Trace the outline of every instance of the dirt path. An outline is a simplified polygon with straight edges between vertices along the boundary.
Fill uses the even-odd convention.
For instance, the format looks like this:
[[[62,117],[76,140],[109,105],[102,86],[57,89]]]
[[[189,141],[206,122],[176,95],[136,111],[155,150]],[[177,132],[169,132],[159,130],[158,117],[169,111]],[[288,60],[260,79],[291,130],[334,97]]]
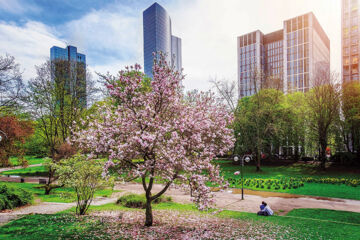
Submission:
[[[266,196],[269,194],[262,194],[265,192],[255,191],[247,191],[244,196],[244,200],[241,200],[241,192],[236,189],[230,189],[227,191],[214,193],[215,197],[216,207],[222,209],[249,212],[257,212],[262,201],[266,201],[277,214],[284,215],[292,209],[301,208],[322,208],[327,209],[360,212],[360,201],[356,200],[352,200],[331,198],[311,197],[287,194],[280,194],[276,196]],[[166,195],[171,196],[175,202],[184,203],[191,203],[189,194],[187,194],[177,189],[173,189],[167,190]],[[115,188],[117,190],[125,190],[126,192],[137,193],[143,193],[143,188],[141,184],[131,183],[127,183],[125,184],[117,184]],[[163,187],[160,185],[155,185],[153,188],[153,193],[157,192]]]

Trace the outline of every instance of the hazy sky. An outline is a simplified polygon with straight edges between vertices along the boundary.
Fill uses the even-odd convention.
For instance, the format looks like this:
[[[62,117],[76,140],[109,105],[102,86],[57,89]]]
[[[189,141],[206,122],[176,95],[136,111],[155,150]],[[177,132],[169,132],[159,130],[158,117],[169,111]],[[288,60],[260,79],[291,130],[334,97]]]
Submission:
[[[14,56],[24,72],[25,81],[35,75],[34,65],[38,65],[49,59],[50,49],[53,45],[64,47],[68,44],[77,46],[79,52],[86,54],[88,67],[92,71],[116,73],[125,66],[137,63],[143,64],[143,47],[142,12],[155,1],[147,0],[141,1],[122,0],[0,0],[0,55],[7,53]],[[182,39],[182,56],[184,72],[186,76],[184,83],[186,90],[196,89],[205,90],[210,89],[209,79],[214,77],[221,79],[236,80],[237,66],[237,58],[236,37],[243,34],[259,29],[265,34],[282,28],[284,20],[312,11],[320,22],[331,42],[331,68],[337,72],[341,71],[341,0],[206,0],[162,0],[158,1],[168,12],[172,21],[172,33]]]

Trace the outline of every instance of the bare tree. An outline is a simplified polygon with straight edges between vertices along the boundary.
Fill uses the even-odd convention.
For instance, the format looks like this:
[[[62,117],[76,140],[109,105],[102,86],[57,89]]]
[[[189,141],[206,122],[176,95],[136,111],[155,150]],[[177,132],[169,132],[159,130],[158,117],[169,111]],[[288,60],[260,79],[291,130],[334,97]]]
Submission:
[[[328,145],[328,138],[331,127],[336,121],[339,116],[340,100],[341,95],[340,84],[337,84],[338,76],[335,72],[330,72],[329,67],[319,66],[315,69],[315,73],[312,80],[313,88],[306,94],[306,100],[309,110],[308,116],[310,129],[312,130],[318,142],[320,148],[319,155],[321,163],[321,169],[325,170],[326,156],[326,149]]]
[[[14,57],[9,55],[3,56],[5,57],[0,56],[0,109],[6,107],[13,107],[17,105],[20,96],[21,96],[23,88],[22,74],[19,69],[19,64],[16,63]]]
[[[219,101],[223,103],[227,106],[229,111],[234,112],[236,109],[237,104],[238,100],[237,85],[236,81],[228,81],[225,79],[221,80],[217,80],[217,78],[215,77],[209,80],[209,81],[213,86],[216,90],[216,92],[218,96]]]
[[[81,125],[81,121],[87,113],[86,104],[87,99],[91,99],[93,93],[97,90],[91,87],[95,85],[90,78],[89,80],[84,67],[80,65],[74,67],[67,61],[60,60],[55,62],[48,61],[41,65],[36,67],[37,76],[29,81],[27,88],[26,96],[24,101],[29,112],[34,119],[37,120],[37,126],[49,149],[50,155],[53,161],[57,160],[60,153],[61,147],[68,137],[73,136],[73,129],[77,126]],[[49,169],[49,181],[46,188],[47,195],[51,190],[50,185],[55,174],[54,169]]]

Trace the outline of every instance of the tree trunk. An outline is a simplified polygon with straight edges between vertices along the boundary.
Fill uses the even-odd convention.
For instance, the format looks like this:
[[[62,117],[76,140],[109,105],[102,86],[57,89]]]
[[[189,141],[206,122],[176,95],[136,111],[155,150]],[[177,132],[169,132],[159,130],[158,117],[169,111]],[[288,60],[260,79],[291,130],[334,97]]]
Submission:
[[[261,152],[259,148],[257,151],[257,160],[256,167],[256,171],[261,171],[260,164],[261,166]]]
[[[151,201],[150,197],[146,197],[146,215],[145,226],[147,227],[152,226],[153,222],[153,217],[152,210]]]
[[[327,144],[326,140],[320,139],[320,159],[321,163],[320,168],[325,171],[326,167],[325,165],[326,163],[326,150]]]

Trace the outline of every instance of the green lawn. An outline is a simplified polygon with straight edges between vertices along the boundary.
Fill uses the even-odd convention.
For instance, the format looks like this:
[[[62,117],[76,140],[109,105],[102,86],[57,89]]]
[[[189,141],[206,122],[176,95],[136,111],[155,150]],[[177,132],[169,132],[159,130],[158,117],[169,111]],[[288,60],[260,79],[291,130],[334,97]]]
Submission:
[[[29,176],[46,176],[48,175],[48,171],[47,173],[45,166],[37,166],[33,167],[29,167],[20,169],[16,169],[2,172],[0,174],[5,175],[12,175]]]
[[[321,178],[325,177],[346,178],[353,178],[358,179],[360,178],[359,173],[352,172],[348,171],[340,171],[337,169],[329,169],[326,171],[319,171],[318,166],[309,164],[299,164],[295,163],[284,166],[262,166],[260,172],[256,172],[256,167],[253,165],[244,165],[244,176],[251,178],[271,178],[294,177],[316,177]],[[241,169],[241,165],[233,165],[231,161],[225,160],[218,160],[213,163],[219,164],[222,172],[225,176],[229,176],[234,177],[234,172]]]
[[[161,203],[153,205],[154,210],[162,210],[157,214],[165,214],[169,211],[176,210],[181,212],[181,214],[199,214],[204,217],[207,213],[219,218],[232,219],[237,219],[255,226],[262,224],[264,233],[275,229],[288,229],[285,231],[277,231],[277,239],[341,239],[352,240],[359,239],[360,233],[360,223],[359,225],[360,214],[340,211],[335,211],[320,209],[297,209],[289,212],[287,216],[269,216],[271,217],[258,216],[254,213],[239,212],[233,211],[223,211],[214,215],[206,212],[199,212],[194,206],[189,204],[167,203]],[[108,225],[100,218],[87,216],[79,218],[68,212],[69,213],[61,213],[50,215],[29,215],[0,227],[0,239],[24,240],[31,239],[110,239]],[[107,204],[100,206],[91,206],[89,211],[140,211],[113,204]],[[113,223],[111,232],[116,231],[116,227],[124,227]],[[140,228],[137,226],[128,224],[126,228]],[[116,238],[122,239],[121,233],[117,233]],[[153,231],[150,227],[148,231]]]
[[[46,202],[64,202],[64,203],[76,201],[76,197],[75,192],[73,189],[69,188],[57,188],[52,190],[49,196],[44,194],[44,189],[38,188],[40,184],[24,183],[0,182],[12,186],[19,187],[27,190],[34,194],[34,197],[37,198],[41,199],[41,201]],[[110,197],[113,192],[116,192],[116,190],[106,189],[102,189],[104,190],[99,190],[95,192],[95,197],[99,197],[101,196],[106,197]]]
[[[325,172],[318,170],[317,166],[306,164],[293,164],[286,166],[263,166],[261,171],[257,173],[255,166],[244,166],[244,179],[276,179],[293,178],[300,179],[304,177],[310,177],[316,179],[324,178],[347,179],[360,179],[360,175],[353,172],[348,172],[330,169]],[[315,196],[353,199],[360,200],[360,186],[356,187],[344,184],[315,183],[313,182],[304,182],[304,186],[296,188],[286,189],[275,189],[272,187],[271,189],[249,186],[245,186],[245,188],[264,191],[285,192],[294,194]],[[221,172],[225,179],[241,179],[241,175],[234,175],[234,171],[238,171],[242,168],[238,165],[234,165],[229,161],[219,160],[214,162],[220,164]],[[235,187],[239,187],[241,186],[236,184]]]
[[[37,164],[42,164],[44,162],[44,158],[39,158],[32,156],[24,156],[26,157],[24,158],[28,160],[28,164],[30,165]],[[10,157],[10,161],[13,166],[19,166],[20,164],[17,157]]]

